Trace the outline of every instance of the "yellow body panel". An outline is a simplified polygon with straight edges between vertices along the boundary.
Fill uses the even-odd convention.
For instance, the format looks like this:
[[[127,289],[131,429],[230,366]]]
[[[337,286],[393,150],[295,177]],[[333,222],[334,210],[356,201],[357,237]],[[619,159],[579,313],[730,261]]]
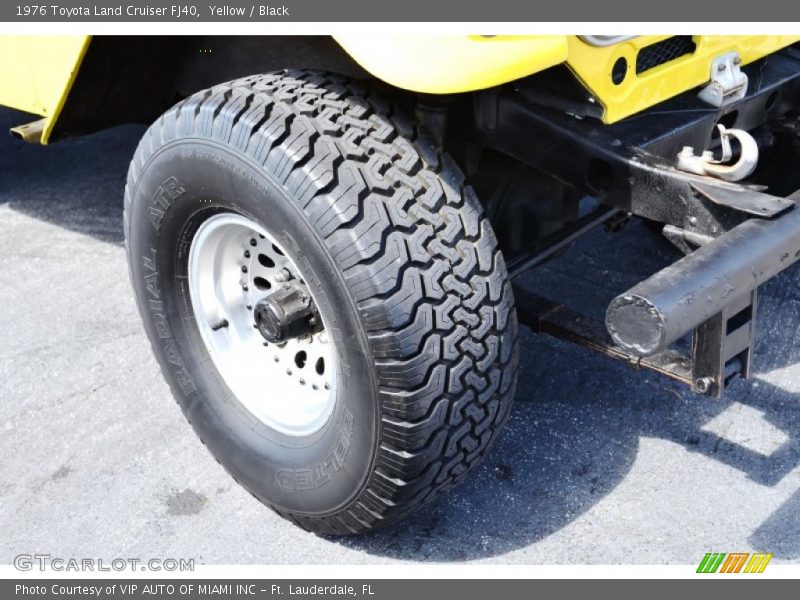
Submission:
[[[46,120],[41,142],[46,142],[66,98],[89,42],[89,36],[0,36],[0,104],[43,116]]]
[[[565,62],[604,110],[603,121],[612,123],[709,81],[711,60],[722,54],[737,50],[746,64],[799,40],[800,36],[695,36],[696,51],[638,75],[634,72],[638,50],[669,36],[642,36],[606,47],[591,46],[576,36],[552,35],[513,36],[419,35],[388,34],[379,36],[354,34],[337,36],[336,40],[363,67],[377,78],[400,88],[431,94],[458,93],[488,88],[518,79]],[[46,143],[71,87],[89,43],[89,36],[0,36],[0,104],[41,115],[46,118],[41,141]],[[628,74],[621,84],[615,85],[610,78],[613,65],[619,57],[627,58]]]
[[[365,36],[353,34],[336,38],[348,53],[371,74],[395,86],[419,92],[438,94],[471,91],[503,84],[565,62],[604,109],[603,122],[612,123],[709,81],[711,62],[716,56],[738,50],[745,65],[800,40],[800,36],[694,36],[697,47],[695,52],[659,66],[637,76],[635,72],[636,54],[640,49],[670,36],[645,35],[605,47],[592,46],[576,36],[440,36],[406,35]],[[611,79],[612,66],[619,57],[626,57],[629,70],[624,81],[616,86]]]
[[[374,35],[348,34],[335,37],[336,41],[365,69],[376,77],[396,87],[432,94],[448,94],[488,88],[527,76],[566,61],[568,49],[567,36],[466,36],[446,35],[442,36],[391,34],[378,36]]]
[[[694,53],[658,66],[639,75],[635,72],[636,56],[639,49],[664,39],[670,36],[642,36],[607,47],[593,47],[576,37],[570,36],[568,66],[604,107],[604,122],[612,123],[709,81],[711,64],[715,57],[734,51],[738,51],[744,65],[800,40],[800,36],[693,36],[697,47]],[[611,74],[614,63],[621,57],[625,57],[628,67],[626,78],[617,86],[611,81]]]

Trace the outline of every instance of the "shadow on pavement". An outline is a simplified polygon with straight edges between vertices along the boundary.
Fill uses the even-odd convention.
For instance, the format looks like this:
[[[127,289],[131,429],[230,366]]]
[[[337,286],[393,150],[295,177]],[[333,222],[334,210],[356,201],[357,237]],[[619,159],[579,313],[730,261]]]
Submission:
[[[35,120],[37,116],[0,108],[0,202],[20,212],[114,244],[124,243],[121,218],[125,180],[128,164],[145,129],[137,125],[122,126],[88,136],[70,139],[48,146],[29,144],[14,138],[7,132],[10,127]]]
[[[774,553],[776,557],[783,559],[800,559],[800,490],[798,490],[750,536],[749,541],[754,548],[761,552],[769,552]]]

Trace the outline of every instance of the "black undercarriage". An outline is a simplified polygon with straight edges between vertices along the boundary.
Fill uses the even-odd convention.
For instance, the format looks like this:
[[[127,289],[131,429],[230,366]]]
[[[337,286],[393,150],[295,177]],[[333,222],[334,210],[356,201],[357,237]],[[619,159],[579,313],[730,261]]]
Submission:
[[[743,68],[750,81],[745,98],[718,109],[698,100],[696,89],[615,124],[603,125],[596,117],[597,106],[571,89],[570,78],[553,71],[453,102],[449,109],[451,125],[443,142],[459,158],[490,215],[513,278],[564,251],[576,239],[601,223],[614,228],[630,216],[644,218],[688,256],[614,301],[603,325],[570,310],[570,298],[547,301],[517,287],[519,318],[535,330],[581,344],[638,367],[654,370],[691,386],[697,392],[719,398],[728,382],[750,374],[759,283],[800,258],[800,234],[793,193],[800,188],[800,137],[800,48],[789,48]],[[748,131],[757,142],[760,156],[757,169],[743,181],[733,183],[676,169],[676,157],[684,146],[720,153],[719,125]],[[692,334],[691,352],[682,354],[668,345],[677,330]],[[747,245],[765,254],[754,258],[752,250],[739,250]],[[771,225],[762,231],[747,221]]]

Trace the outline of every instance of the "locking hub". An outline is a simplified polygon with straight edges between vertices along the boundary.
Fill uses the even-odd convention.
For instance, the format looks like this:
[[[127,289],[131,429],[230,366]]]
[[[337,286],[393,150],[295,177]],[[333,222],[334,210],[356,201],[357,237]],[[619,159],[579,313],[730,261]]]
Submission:
[[[254,315],[256,327],[267,342],[278,344],[293,339],[306,337],[322,330],[321,320],[312,297],[300,287],[298,283],[290,282],[283,285],[275,291],[258,301],[254,308]]]

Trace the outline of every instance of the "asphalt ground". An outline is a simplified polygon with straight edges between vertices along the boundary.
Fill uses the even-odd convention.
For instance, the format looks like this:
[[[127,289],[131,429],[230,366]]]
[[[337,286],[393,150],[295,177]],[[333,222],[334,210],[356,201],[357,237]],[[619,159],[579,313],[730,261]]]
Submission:
[[[515,406],[502,436],[483,465],[458,488],[399,525],[357,538],[331,539],[305,533],[262,506],[228,477],[194,436],[162,380],[141,327],[128,280],[121,223],[123,185],[127,166],[143,127],[127,126],[41,148],[0,136],[0,563],[7,564],[19,553],[44,553],[64,557],[186,557],[205,564],[349,563],[424,562],[697,564],[706,551],[772,551],[775,563],[800,560],[800,269],[791,269],[761,288],[755,378],[734,384],[722,402],[699,397],[660,375],[645,373],[556,340],[523,332],[521,370]],[[575,245],[566,255],[527,277],[524,285],[552,298],[569,290],[586,312],[600,316],[611,297],[677,257],[675,250],[641,224],[633,223],[618,234],[598,230]],[[0,132],[31,117],[3,109],[0,113]]]

